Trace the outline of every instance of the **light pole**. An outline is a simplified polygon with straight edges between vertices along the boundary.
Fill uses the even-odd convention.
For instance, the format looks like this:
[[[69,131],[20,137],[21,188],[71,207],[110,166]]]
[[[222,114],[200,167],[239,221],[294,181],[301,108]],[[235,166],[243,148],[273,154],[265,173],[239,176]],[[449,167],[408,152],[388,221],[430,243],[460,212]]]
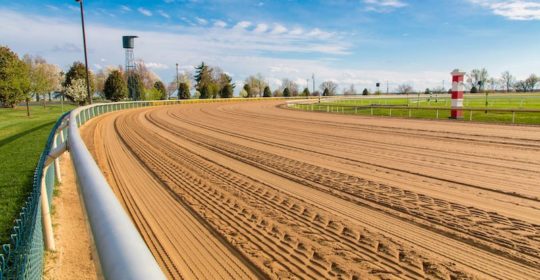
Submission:
[[[83,0],[74,0],[80,4],[81,17],[82,29],[83,40],[84,52],[85,59],[86,79],[87,95],[89,105],[90,104],[92,104],[92,97],[90,91],[89,77],[88,62],[87,52],[86,39],[85,30],[84,15]]]
[[[176,64],[176,81],[177,95],[177,99],[180,99],[179,90],[179,75],[178,68],[179,64],[177,62]]]

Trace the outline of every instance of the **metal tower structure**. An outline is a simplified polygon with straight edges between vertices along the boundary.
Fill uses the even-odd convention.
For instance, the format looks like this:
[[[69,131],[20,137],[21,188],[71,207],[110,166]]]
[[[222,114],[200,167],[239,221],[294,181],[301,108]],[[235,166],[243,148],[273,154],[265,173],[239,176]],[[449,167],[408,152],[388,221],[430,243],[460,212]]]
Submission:
[[[136,86],[136,82],[133,75],[135,68],[134,51],[133,53],[134,47],[134,39],[139,37],[135,36],[128,35],[130,36],[123,36],[122,39],[123,43],[123,47],[125,51],[125,72],[127,79],[129,94],[127,95],[134,100],[138,100],[141,94],[137,92]]]

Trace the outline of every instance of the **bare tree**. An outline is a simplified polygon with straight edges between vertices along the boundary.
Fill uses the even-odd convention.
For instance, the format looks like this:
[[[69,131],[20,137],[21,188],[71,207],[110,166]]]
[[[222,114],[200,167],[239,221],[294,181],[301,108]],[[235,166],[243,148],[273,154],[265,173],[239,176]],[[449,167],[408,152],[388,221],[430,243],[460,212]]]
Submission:
[[[336,95],[338,86],[335,82],[331,81],[324,81],[319,87],[322,93],[323,92],[326,90],[328,91],[328,95],[331,96],[332,96]]]
[[[151,89],[155,83],[155,82],[160,80],[158,76],[152,70],[147,67],[146,66],[143,60],[137,60],[135,63],[135,73],[138,74],[141,79],[145,89]]]
[[[344,95],[348,96],[353,95],[357,95],[357,93],[353,84],[352,83],[348,89],[344,89],[343,94]]]
[[[402,94],[409,94],[413,92],[413,87],[411,85],[407,84],[399,84],[397,88],[397,93]]]
[[[284,88],[288,88],[291,95],[292,96],[297,96],[299,92],[298,88],[298,84],[290,79],[284,78],[283,80],[282,78],[282,83],[280,87],[280,91],[283,92]]]
[[[525,81],[526,86],[529,92],[530,91],[534,91],[536,85],[540,80],[540,78],[534,74],[531,74]]]
[[[500,80],[501,84],[506,91],[507,92],[508,92],[512,89],[514,84],[515,84],[515,77],[508,71],[502,72]]]
[[[517,81],[514,85],[514,89],[515,87],[516,91],[525,92],[528,90],[527,83],[525,82],[526,81],[521,80]]]
[[[470,87],[477,86],[479,91],[482,91],[489,77],[488,71],[484,68],[480,69],[474,69],[468,74],[467,75],[467,81],[470,85]]]
[[[245,84],[249,85],[250,91],[248,94],[249,96],[247,97],[251,97],[262,96],[263,91],[267,84],[262,75],[262,74],[258,73],[257,75],[252,75],[245,79],[244,84]]]

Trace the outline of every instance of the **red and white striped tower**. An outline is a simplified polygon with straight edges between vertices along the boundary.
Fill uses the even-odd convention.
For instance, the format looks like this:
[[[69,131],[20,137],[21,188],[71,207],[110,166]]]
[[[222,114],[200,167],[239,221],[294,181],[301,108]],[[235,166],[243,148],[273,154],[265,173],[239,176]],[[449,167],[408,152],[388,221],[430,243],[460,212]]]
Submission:
[[[464,85],[463,83],[465,72],[460,72],[457,68],[451,73],[452,77],[452,82],[451,105],[451,114],[450,118],[455,119],[463,119],[463,99]]]

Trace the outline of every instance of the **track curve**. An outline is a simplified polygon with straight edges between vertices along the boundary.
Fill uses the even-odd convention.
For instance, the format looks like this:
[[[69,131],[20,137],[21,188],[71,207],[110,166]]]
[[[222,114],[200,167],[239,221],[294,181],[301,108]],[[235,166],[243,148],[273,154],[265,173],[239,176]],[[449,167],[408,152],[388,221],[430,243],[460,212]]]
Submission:
[[[173,279],[338,278],[355,279],[540,279],[540,128],[451,122],[360,117],[293,111],[279,108],[280,101],[180,105],[139,109],[110,113],[92,120],[82,128],[83,138],[121,201],[165,272]]]

